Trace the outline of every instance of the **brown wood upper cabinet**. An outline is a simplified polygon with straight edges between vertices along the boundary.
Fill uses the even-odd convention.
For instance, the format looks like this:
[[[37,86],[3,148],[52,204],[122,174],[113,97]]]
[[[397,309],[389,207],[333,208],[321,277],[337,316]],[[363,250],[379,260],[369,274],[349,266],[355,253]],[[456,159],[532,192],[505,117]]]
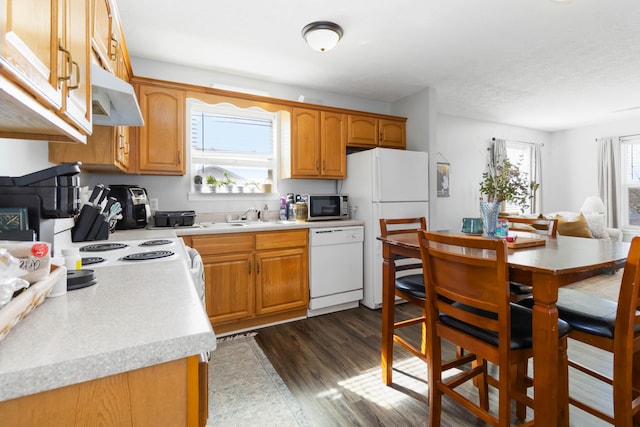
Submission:
[[[404,149],[406,146],[406,119],[376,118],[378,117],[356,115],[348,114],[348,132],[347,147],[371,148],[378,147],[397,148]]]
[[[185,162],[185,120],[186,108],[185,91],[180,88],[173,88],[154,84],[133,81],[135,87],[144,121],[144,126],[131,128],[133,152],[137,160],[135,167],[135,172],[141,174],[174,175],[184,175],[186,171]]]
[[[86,143],[86,134],[91,134],[92,126],[90,114],[91,91],[89,83],[89,0],[0,0],[0,102],[3,106],[0,118],[0,137],[13,138],[54,140]]]
[[[290,150],[282,150],[290,156],[290,168],[284,168],[283,177],[290,178],[305,178],[340,179],[346,177],[346,114],[334,112],[294,107],[292,111],[291,132],[291,143]],[[288,160],[285,154],[284,163]]]
[[[108,0],[91,0],[93,4],[93,28],[91,40],[91,44],[94,53],[102,67],[116,74],[117,62],[120,40],[122,39],[119,34],[116,16],[114,16],[114,5]]]
[[[131,168],[129,158],[130,151],[129,128],[124,126],[94,126],[92,134],[88,137],[86,145],[79,145],[53,142],[49,142],[49,161],[54,163],[73,162],[78,161],[82,162],[82,170],[90,172],[129,172]],[[115,4],[107,0],[91,0],[93,6],[91,48],[87,47],[90,52],[93,62],[122,79],[128,82],[131,74],[129,60],[126,50],[123,33],[115,8]]]

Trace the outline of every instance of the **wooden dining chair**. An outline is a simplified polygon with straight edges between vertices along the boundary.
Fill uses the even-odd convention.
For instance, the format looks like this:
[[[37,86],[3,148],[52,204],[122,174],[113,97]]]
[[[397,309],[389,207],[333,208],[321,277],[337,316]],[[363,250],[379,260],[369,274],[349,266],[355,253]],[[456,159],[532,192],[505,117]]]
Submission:
[[[395,315],[388,321],[393,323],[391,330],[393,334],[393,343],[398,344],[417,357],[426,361],[426,321],[424,300],[425,296],[424,277],[422,271],[422,263],[420,259],[405,258],[396,264],[395,296],[422,309],[422,316],[399,321],[395,321]],[[418,230],[426,230],[427,225],[425,216],[414,218],[380,218],[380,225],[381,238],[396,234],[413,233]],[[404,338],[396,333],[400,328],[421,324],[421,331],[420,348],[413,345]],[[391,369],[393,358],[386,362]]]
[[[532,310],[510,303],[506,241],[498,239],[451,235],[418,231],[426,285],[426,295],[429,373],[428,378],[430,427],[439,426],[442,412],[442,395],[447,396],[485,422],[494,426],[509,426],[511,419],[511,400],[516,399],[516,417],[522,421],[526,415],[526,406],[532,407],[534,401],[525,393],[531,379],[526,378],[527,361],[533,355],[532,342]],[[472,368],[453,376],[443,376],[444,368],[450,366],[442,360],[442,340],[459,345],[475,355],[477,359]],[[559,379],[566,387],[567,375],[566,342],[569,326],[560,320],[558,324],[560,370]],[[489,410],[488,385],[499,388],[497,416]],[[456,388],[472,380],[478,385],[478,403],[473,402],[468,395],[473,389],[461,391]],[[490,376],[488,372],[488,361],[498,367],[497,378]]]
[[[499,216],[499,220],[505,220],[515,224],[523,224],[527,229],[518,229],[517,226],[513,228],[514,230],[525,231],[533,233],[555,237],[557,236],[557,229],[558,219],[535,218],[527,218],[504,216]],[[518,302],[532,295],[532,286],[513,280],[510,282],[511,298],[511,302]]]
[[[560,318],[569,323],[572,328],[569,337],[613,354],[612,376],[607,376],[573,360],[569,360],[569,366],[611,385],[613,389],[613,416],[585,402],[569,397],[569,403],[617,427],[629,427],[640,424],[640,241],[640,237],[635,237],[632,241],[628,256],[625,264],[617,303],[572,289],[560,288],[557,306]],[[529,306],[532,300],[527,300]]]
[[[499,216],[499,220],[505,220],[516,225],[512,229],[518,230],[517,224],[521,224],[524,226],[519,230],[538,234],[547,235],[556,238],[558,221],[557,219],[537,218],[528,218],[505,216]]]

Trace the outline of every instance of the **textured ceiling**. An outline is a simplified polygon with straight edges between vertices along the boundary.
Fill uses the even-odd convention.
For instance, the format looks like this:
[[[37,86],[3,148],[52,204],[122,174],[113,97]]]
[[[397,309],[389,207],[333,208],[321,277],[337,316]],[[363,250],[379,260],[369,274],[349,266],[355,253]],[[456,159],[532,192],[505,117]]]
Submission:
[[[130,56],[169,62],[283,84],[305,87],[392,103],[427,87],[436,89],[438,111],[455,115],[551,131],[640,116],[640,0],[438,0],[261,0],[117,0]],[[330,52],[318,53],[306,45],[300,34],[304,25],[317,20],[332,20],[343,27],[344,35],[338,46]]]

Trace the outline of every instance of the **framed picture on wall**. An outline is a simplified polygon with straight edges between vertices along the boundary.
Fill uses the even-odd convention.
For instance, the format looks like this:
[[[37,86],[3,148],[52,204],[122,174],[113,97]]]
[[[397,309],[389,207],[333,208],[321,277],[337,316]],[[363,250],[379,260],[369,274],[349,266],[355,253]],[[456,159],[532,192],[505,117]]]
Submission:
[[[450,197],[449,188],[450,188],[449,181],[449,173],[450,163],[438,162],[437,165],[437,197]]]

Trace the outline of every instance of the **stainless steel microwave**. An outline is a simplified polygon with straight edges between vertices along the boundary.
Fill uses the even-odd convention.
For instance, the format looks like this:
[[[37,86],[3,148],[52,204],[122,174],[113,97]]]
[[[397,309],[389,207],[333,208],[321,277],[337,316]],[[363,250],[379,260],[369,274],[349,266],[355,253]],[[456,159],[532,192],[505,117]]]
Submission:
[[[306,199],[308,210],[307,221],[348,219],[349,212],[348,201],[348,196],[344,195],[311,195],[302,196],[303,200]]]

